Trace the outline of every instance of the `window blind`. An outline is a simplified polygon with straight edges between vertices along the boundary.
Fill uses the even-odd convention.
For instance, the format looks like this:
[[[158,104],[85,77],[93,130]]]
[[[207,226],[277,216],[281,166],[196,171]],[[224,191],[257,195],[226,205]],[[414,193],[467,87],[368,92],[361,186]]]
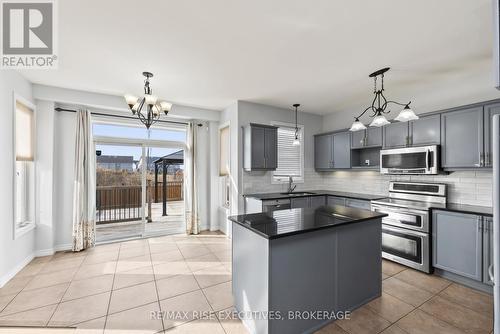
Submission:
[[[219,152],[220,150],[219,172],[220,176],[225,176],[229,175],[229,155],[230,149],[229,126],[220,129],[220,147]]]
[[[34,112],[29,108],[21,103],[16,101],[16,161],[34,161]]]
[[[295,138],[295,128],[290,127],[280,126],[278,129],[278,167],[274,173],[274,176],[278,178],[289,175],[297,177],[303,177],[301,149],[303,145],[303,132],[301,128],[299,128],[298,137],[301,145],[296,146],[292,145]]]

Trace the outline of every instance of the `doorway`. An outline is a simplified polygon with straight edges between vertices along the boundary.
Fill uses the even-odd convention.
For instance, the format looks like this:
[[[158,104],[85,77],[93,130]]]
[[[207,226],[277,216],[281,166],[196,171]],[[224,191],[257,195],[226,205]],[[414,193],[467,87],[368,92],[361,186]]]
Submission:
[[[181,233],[185,231],[184,206],[184,168],[185,128],[157,128],[148,130],[136,126],[112,124],[97,122],[93,125],[96,154],[96,243],[102,243],[137,238]]]

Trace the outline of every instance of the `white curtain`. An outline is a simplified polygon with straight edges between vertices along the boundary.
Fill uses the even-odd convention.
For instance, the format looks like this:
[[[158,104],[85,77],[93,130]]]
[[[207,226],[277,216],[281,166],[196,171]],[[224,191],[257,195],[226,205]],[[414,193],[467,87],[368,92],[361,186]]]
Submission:
[[[186,177],[184,178],[185,206],[186,228],[187,234],[198,234],[200,222],[199,219],[197,181],[197,163],[196,159],[197,149],[197,138],[198,126],[192,122],[190,122],[187,131],[187,147],[185,155],[185,169]]]
[[[92,133],[91,113],[87,110],[79,110],[77,113],[77,120],[75,150],[74,184],[73,201],[73,240],[72,251],[79,251],[95,245],[95,166],[95,152]]]

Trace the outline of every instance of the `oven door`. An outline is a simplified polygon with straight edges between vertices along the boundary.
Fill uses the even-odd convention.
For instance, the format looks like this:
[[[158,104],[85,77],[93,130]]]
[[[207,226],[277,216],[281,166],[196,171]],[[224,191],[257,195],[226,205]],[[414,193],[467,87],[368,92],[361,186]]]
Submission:
[[[429,231],[429,226],[428,211],[415,210],[403,208],[383,206],[375,204],[371,204],[372,211],[374,211],[387,214],[388,216],[384,217],[382,220],[384,224],[405,228],[428,233]]]
[[[402,264],[427,273],[430,273],[429,234],[389,226],[382,224],[382,257]]]
[[[409,148],[393,149],[381,150],[380,155],[380,170],[382,174],[438,174],[438,165],[439,161],[438,156],[438,147],[434,144],[433,146],[413,147]]]

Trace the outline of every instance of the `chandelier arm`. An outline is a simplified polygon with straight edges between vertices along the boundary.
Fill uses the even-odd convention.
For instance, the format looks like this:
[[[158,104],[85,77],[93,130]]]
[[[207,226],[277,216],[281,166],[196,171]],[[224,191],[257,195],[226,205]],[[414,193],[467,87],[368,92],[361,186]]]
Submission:
[[[368,110],[372,108],[372,106],[367,107],[358,117],[354,117],[357,119],[361,118]]]
[[[385,102],[387,103],[386,104],[392,103],[397,105],[404,106],[408,106],[412,103],[411,102],[410,100],[408,103],[402,103],[390,100]]]

